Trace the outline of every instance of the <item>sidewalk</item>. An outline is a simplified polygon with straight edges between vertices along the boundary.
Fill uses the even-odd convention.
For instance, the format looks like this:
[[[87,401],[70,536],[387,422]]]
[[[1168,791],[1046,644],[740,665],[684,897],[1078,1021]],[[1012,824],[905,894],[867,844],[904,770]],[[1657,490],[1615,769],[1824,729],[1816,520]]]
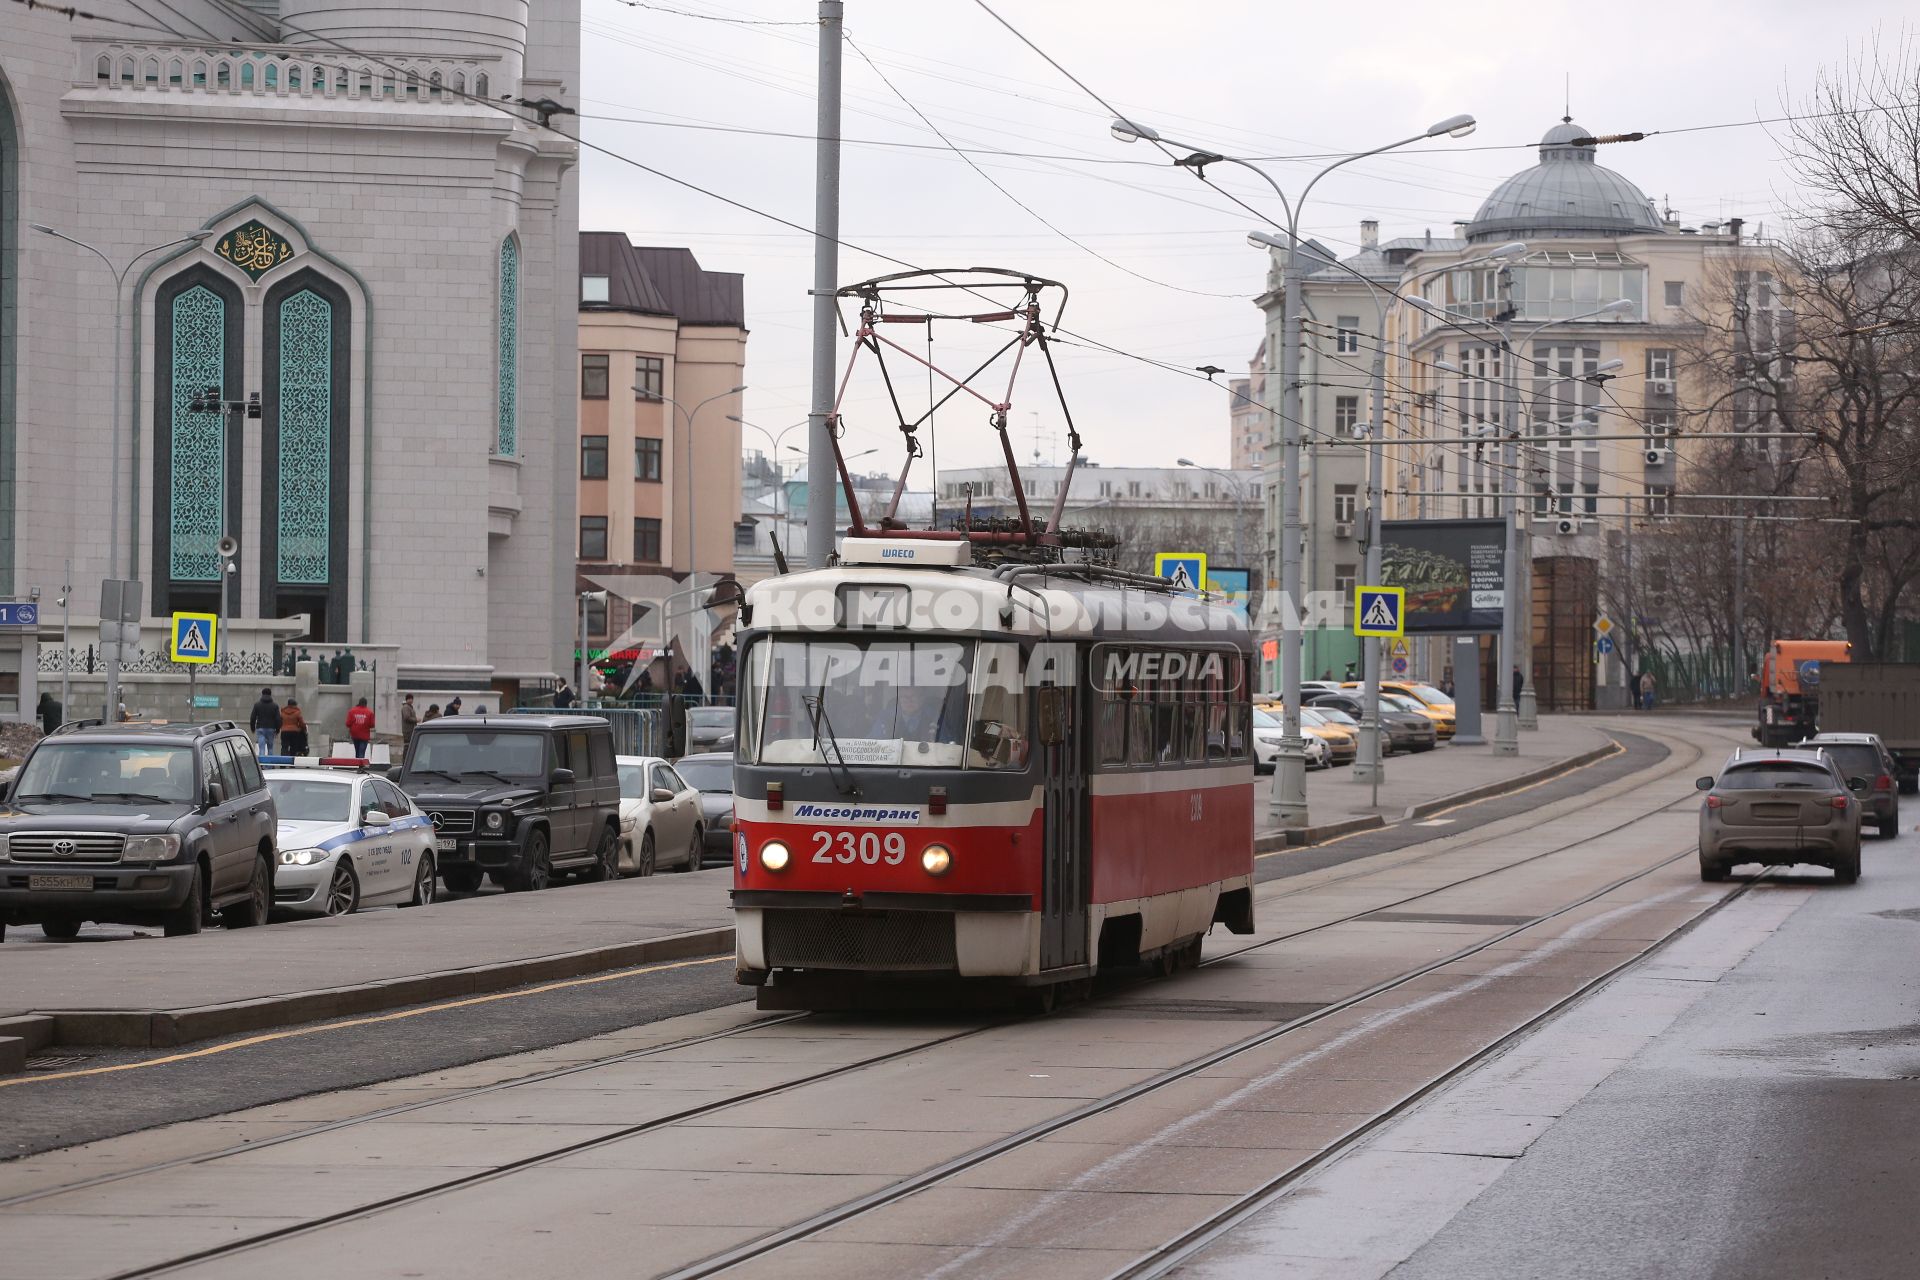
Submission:
[[[0,979],[0,1037],[24,1037],[29,1053],[50,1042],[161,1046],[492,991],[681,957],[725,953],[733,947],[728,868],[566,887],[538,893],[490,895],[410,910],[384,910],[177,939],[140,938],[5,948]],[[18,1021],[25,1014],[55,1016]]]
[[[1562,772],[1609,750],[1613,739],[1588,716],[1541,715],[1539,730],[1521,731],[1518,757],[1494,757],[1491,744],[1465,748],[1444,744],[1429,753],[1390,756],[1379,789],[1380,807],[1372,807],[1372,784],[1354,781],[1352,766],[1308,772],[1307,795],[1311,824],[1304,832],[1286,833],[1271,820],[1267,806],[1272,776],[1257,779],[1255,804],[1256,840],[1260,850],[1279,847],[1293,834],[1292,844],[1312,843],[1352,831],[1422,816],[1437,808],[1482,796],[1467,794],[1489,788],[1485,795],[1512,790],[1538,780],[1544,770]]]

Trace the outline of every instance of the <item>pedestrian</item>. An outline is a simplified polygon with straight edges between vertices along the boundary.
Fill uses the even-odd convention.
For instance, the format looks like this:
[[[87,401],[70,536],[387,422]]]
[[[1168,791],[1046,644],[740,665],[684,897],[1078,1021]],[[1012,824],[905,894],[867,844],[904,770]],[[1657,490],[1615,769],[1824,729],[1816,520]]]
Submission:
[[[1452,699],[1455,694],[1455,688],[1452,667],[1447,667],[1443,674],[1439,686],[1442,692]]]
[[[1320,679],[1324,682],[1331,682],[1333,678],[1333,670],[1329,667],[1324,669]]]
[[[52,734],[63,721],[63,707],[60,701],[52,696],[51,691],[42,691],[37,706],[37,711],[44,734]]]
[[[554,696],[554,707],[559,710],[569,709],[575,705],[576,695],[567,682],[563,680]]]
[[[1513,698],[1517,709],[1524,686],[1524,675],[1520,666],[1514,665],[1511,674]]]
[[[484,704],[479,704],[473,714],[483,716],[488,715],[488,707]]]
[[[1641,674],[1638,684],[1641,710],[1650,711],[1654,708],[1656,684],[1655,677],[1649,669]]]
[[[375,724],[375,716],[366,698],[362,696],[346,714],[345,726],[353,746],[355,758],[363,760],[367,758],[370,743]]]
[[[123,723],[130,722],[133,717],[126,703],[121,701],[118,708],[118,720]]]
[[[1357,681],[1356,664],[1350,660],[1346,665],[1344,678],[1348,682]]]
[[[462,699],[456,695],[446,706],[443,714],[447,716],[456,716],[461,714]]]
[[[419,723],[424,724],[440,718],[443,713],[439,704],[430,704],[422,716]]]
[[[270,688],[262,688],[259,700],[253,706],[250,716],[250,727],[254,735],[257,754],[261,756],[274,755],[274,742],[281,726],[281,710],[275,702]]]
[[[414,732],[420,721],[420,715],[415,706],[413,693],[404,695],[401,711],[403,750],[410,742]]]
[[[305,756],[307,749],[307,723],[295,697],[290,695],[280,712],[280,728],[281,754],[293,757]]]

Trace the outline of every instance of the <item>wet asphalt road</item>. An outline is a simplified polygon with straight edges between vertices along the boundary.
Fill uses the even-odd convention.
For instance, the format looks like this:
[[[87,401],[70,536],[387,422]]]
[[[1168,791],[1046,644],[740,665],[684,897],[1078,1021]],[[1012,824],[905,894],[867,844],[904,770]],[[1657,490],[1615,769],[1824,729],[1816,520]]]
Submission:
[[[1841,888],[1815,869],[1801,868],[1792,876],[1813,886],[1807,902],[1670,1029],[1575,1107],[1485,1192],[1393,1274],[1396,1280],[1449,1280],[1495,1276],[1610,1277],[1913,1277],[1920,1271],[1920,958],[1920,844],[1909,799],[1904,832],[1894,840],[1867,839],[1860,884]]]

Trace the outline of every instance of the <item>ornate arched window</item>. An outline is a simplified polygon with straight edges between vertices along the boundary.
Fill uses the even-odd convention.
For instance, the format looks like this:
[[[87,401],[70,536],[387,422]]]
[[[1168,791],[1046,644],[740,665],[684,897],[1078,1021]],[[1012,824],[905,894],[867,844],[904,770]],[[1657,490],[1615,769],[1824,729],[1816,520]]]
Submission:
[[[350,299],[337,285],[315,271],[304,269],[274,287],[267,296],[264,319],[263,472],[260,573],[262,599],[269,616],[311,615],[313,639],[340,638],[346,634],[350,364]]]
[[[499,257],[497,344],[497,425],[495,452],[504,458],[517,455],[517,316],[520,276],[519,246],[516,238],[510,234],[501,243]]]
[[[238,288],[207,267],[195,267],[164,283],[155,300],[156,370],[154,412],[155,431],[154,612],[163,614],[177,610],[215,610],[219,604],[221,565],[216,543],[232,528],[237,507],[242,433],[231,430],[220,408],[194,405],[210,387],[224,400],[241,399],[243,312]]]

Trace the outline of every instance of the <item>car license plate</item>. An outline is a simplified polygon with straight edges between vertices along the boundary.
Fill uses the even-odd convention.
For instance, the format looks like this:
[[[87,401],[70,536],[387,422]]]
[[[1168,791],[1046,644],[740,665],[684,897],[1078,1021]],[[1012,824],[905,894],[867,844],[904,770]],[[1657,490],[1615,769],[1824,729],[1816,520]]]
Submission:
[[[457,852],[457,842],[454,838],[438,837],[435,841],[435,847],[437,852]]]
[[[1794,820],[1800,816],[1801,808],[1797,803],[1756,803],[1753,808],[1753,814],[1756,819],[1773,820]]]
[[[45,874],[47,875],[29,875],[29,890],[70,891],[90,891],[93,887],[93,877],[89,875],[71,875]]]

